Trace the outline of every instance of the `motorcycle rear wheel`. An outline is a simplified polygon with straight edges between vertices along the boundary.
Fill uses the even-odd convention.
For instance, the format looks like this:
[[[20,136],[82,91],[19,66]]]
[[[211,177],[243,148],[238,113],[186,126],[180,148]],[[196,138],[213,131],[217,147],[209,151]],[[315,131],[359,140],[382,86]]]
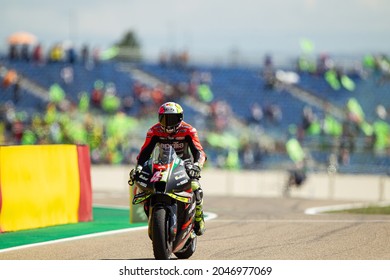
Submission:
[[[164,208],[156,208],[153,214],[153,222],[152,239],[153,249],[154,255],[156,260],[169,260],[171,256],[172,252],[172,244],[168,240],[168,221],[167,210]]]
[[[182,250],[173,254],[179,259],[188,259],[192,256],[196,249],[197,243],[197,236],[193,237],[195,238],[189,238],[186,244]]]

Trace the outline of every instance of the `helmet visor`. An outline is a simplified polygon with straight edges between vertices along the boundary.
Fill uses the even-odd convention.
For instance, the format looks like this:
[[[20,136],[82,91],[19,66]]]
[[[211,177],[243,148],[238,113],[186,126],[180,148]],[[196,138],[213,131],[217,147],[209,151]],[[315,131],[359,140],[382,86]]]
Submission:
[[[179,125],[183,118],[183,115],[181,114],[160,114],[159,117],[159,121],[162,126],[167,128],[170,127],[175,127],[178,125]]]

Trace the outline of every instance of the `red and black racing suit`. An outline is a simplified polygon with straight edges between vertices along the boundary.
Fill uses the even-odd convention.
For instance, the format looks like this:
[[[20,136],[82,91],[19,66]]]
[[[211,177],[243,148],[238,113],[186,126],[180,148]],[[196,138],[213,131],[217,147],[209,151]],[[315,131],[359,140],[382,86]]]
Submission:
[[[147,133],[145,141],[137,158],[138,164],[143,165],[150,157],[156,144],[160,143],[160,145],[168,144],[173,146],[178,156],[184,160],[191,159],[191,154],[193,158],[193,163],[197,163],[201,169],[207,158],[202,146],[200,143],[196,129],[189,124],[183,121],[175,134],[170,134],[166,133],[159,123],[158,123],[151,127]]]
[[[170,134],[166,133],[159,123],[156,124],[149,129],[145,141],[137,158],[138,162],[138,165],[143,165],[150,157],[156,145],[157,144],[162,145],[167,144],[172,145],[178,156],[185,160],[193,158],[193,163],[197,163],[201,169],[207,158],[202,146],[199,140],[196,129],[183,121],[175,134]],[[198,179],[191,179],[191,186],[195,195],[197,208],[201,213],[202,218],[203,216],[203,192]],[[144,209],[147,216],[149,211],[147,203],[144,205]]]

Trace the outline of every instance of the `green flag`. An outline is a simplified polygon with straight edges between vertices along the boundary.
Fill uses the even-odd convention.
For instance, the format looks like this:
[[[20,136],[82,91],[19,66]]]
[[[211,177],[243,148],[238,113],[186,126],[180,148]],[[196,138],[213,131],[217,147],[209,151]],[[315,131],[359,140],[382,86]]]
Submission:
[[[336,71],[332,70],[329,70],[325,72],[325,79],[330,86],[335,90],[339,90],[341,86],[339,79],[338,79]]]
[[[309,135],[319,135],[321,132],[321,124],[317,121],[313,121],[307,129],[306,132]]]
[[[342,75],[341,79],[341,83],[343,86],[345,88],[350,91],[356,90],[355,89],[355,84],[353,80],[351,79],[346,75]]]
[[[358,122],[360,122],[364,121],[365,117],[364,111],[358,101],[354,98],[350,98],[347,102],[347,109],[354,115]]]
[[[302,38],[300,41],[300,45],[301,49],[304,53],[312,53],[314,50],[314,43],[310,40],[306,38]]]
[[[207,102],[207,103],[212,101],[213,99],[213,94],[210,88],[207,84],[202,84],[198,86],[198,94],[202,102]]]
[[[376,138],[375,140],[374,147],[376,151],[382,151],[389,147],[390,145],[390,127],[388,123],[382,120],[379,120],[374,123],[373,127]]]
[[[105,50],[101,52],[100,60],[109,60],[117,56],[119,52],[119,48],[117,47],[112,47],[110,48]]]
[[[109,94],[106,94],[103,98],[102,102],[102,106],[105,112],[106,111],[108,113],[113,113],[117,112],[120,107],[121,103],[119,98],[117,96]]]
[[[22,137],[21,141],[22,145],[32,145],[36,143],[37,142],[37,138],[33,131],[29,130],[24,131]]]
[[[50,100],[55,103],[57,104],[64,100],[66,95],[64,91],[61,87],[61,86],[56,83],[50,87],[49,92]]]
[[[79,110],[84,113],[88,111],[89,107],[89,97],[87,92],[82,92],[81,95],[79,102]]]
[[[240,167],[240,163],[238,151],[235,149],[229,149],[228,151],[228,155],[227,155],[225,163],[225,167],[229,169],[239,169]]]
[[[119,112],[109,118],[107,122],[106,128],[106,132],[109,138],[110,137],[114,137],[117,139],[124,140],[128,136],[130,132],[135,130],[138,126],[138,122],[136,118],[130,117],[125,114],[121,112]]]
[[[333,136],[341,136],[342,132],[342,125],[337,119],[332,116],[328,114],[325,118],[324,121],[324,127],[326,134]]]
[[[372,55],[368,54],[363,57],[363,66],[367,68],[374,69],[376,66],[375,57]]]
[[[287,141],[286,145],[286,149],[289,156],[291,160],[295,163],[302,161],[305,157],[305,155],[304,151],[301,146],[299,142],[296,138],[291,138]]]

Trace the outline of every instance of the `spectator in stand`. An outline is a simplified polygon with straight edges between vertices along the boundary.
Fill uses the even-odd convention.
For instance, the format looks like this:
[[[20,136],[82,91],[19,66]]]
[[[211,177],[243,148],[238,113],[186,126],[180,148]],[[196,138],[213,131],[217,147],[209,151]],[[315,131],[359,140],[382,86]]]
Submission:
[[[11,69],[7,71],[3,79],[2,84],[2,88],[6,90],[10,88],[12,88],[13,100],[14,104],[17,104],[20,100],[21,89],[20,82],[20,78],[18,74],[14,69]]]
[[[382,105],[378,105],[376,109],[377,118],[375,122],[373,124],[373,130],[374,142],[373,146],[375,154],[382,155],[388,154],[389,151],[390,153],[390,126],[388,122],[386,122],[387,113],[385,107]]]
[[[16,114],[14,104],[11,103],[11,102],[7,102],[4,104],[0,104],[0,123],[4,123],[4,134],[7,139],[9,139],[12,132],[12,123],[14,120]],[[6,140],[6,142],[9,142],[9,140]]]
[[[96,65],[100,63],[101,57],[101,51],[99,47],[95,47],[93,50],[92,56],[94,65]]]
[[[141,116],[148,113],[150,103],[152,103],[151,90],[146,86],[140,82],[136,81],[133,86],[133,93],[134,91],[135,100],[139,103],[140,107],[140,114]]]
[[[272,89],[274,88],[275,78],[275,72],[273,64],[272,58],[270,55],[266,55],[264,59],[262,74],[262,77],[264,81],[264,88],[267,89]]]
[[[246,140],[241,144],[241,145],[239,149],[239,154],[241,163],[241,167],[245,169],[256,169],[261,160],[262,152],[258,144],[258,143],[253,142]]]
[[[84,91],[79,93],[79,105],[78,103],[79,110],[81,113],[85,113],[88,112],[89,108],[90,100],[89,96],[87,92]]]
[[[120,98],[118,98],[116,90],[116,87],[114,83],[107,83],[106,86],[103,96],[102,103],[102,108],[105,112],[109,114],[113,114],[117,112],[121,106],[121,102]]]
[[[302,128],[306,131],[310,126],[313,123],[315,116],[313,112],[311,107],[307,106],[306,105],[303,109],[302,116]]]
[[[210,118],[213,122],[214,127],[211,129],[213,129],[219,132],[223,132],[230,124],[231,126],[230,119],[230,118],[232,114],[232,110],[228,103],[227,102],[223,100],[218,100],[220,101],[215,101],[211,103],[210,108]]]
[[[197,89],[198,93],[198,98],[201,102],[208,103],[212,102],[214,98],[214,96],[209,84],[205,83],[200,83],[202,84],[199,84]]]
[[[100,109],[104,93],[103,91],[104,87],[104,82],[100,80],[96,80],[94,84],[94,86],[93,90],[91,94],[91,102],[93,107],[96,108]]]
[[[30,61],[30,57],[29,46],[28,44],[23,44],[21,50],[21,59],[26,62],[29,62]]]
[[[379,86],[382,86],[390,82],[390,59],[387,55],[383,54],[375,58],[376,64],[375,62],[377,72],[380,74],[380,77],[377,82]]]
[[[68,85],[73,83],[74,77],[74,71],[72,66],[66,66],[61,69],[60,75],[65,85]]]
[[[334,63],[333,61],[328,54],[324,53],[322,53],[318,58],[317,66],[316,70],[316,74],[321,76],[322,75],[323,75],[329,70],[334,68]]]
[[[17,45],[13,44],[10,44],[9,46],[9,50],[8,57],[10,61],[13,61],[19,59],[19,55]]]
[[[12,136],[13,140],[16,144],[20,144],[21,142],[24,130],[24,124],[21,117],[17,116],[14,120],[12,124]]]
[[[129,95],[127,95],[122,98],[122,108],[125,113],[129,115],[131,112],[134,106],[134,100],[133,96]]]
[[[340,150],[338,154],[338,161],[343,165],[349,165],[350,161],[350,153],[349,149],[341,147],[340,146]]]
[[[158,85],[154,87],[151,92],[151,96],[154,103],[154,104],[159,106],[159,105],[164,103],[165,97],[164,86],[162,85]]]
[[[181,52],[178,57],[179,61],[179,66],[185,69],[188,65],[189,59],[189,54],[187,50],[185,50]]]
[[[6,141],[5,127],[5,123],[0,120],[0,145],[4,145],[7,144]]]
[[[7,71],[3,79],[2,83],[2,87],[5,89],[9,88],[10,86],[15,84],[16,83],[18,79],[18,75],[16,71],[13,69],[11,69]]]
[[[67,62],[71,64],[74,64],[75,63],[77,59],[76,52],[73,46],[71,45],[70,45],[67,50],[66,52],[67,56]]]
[[[256,102],[251,105],[250,110],[251,114],[249,120],[249,124],[253,124],[257,126],[259,126],[260,125],[263,118],[263,111],[260,105]]]
[[[291,187],[301,187],[307,178],[307,156],[300,143],[296,137],[297,129],[295,125],[290,125],[288,130],[289,134],[289,138],[285,145],[286,151],[289,157],[293,164],[293,166],[288,172],[288,178],[285,186],[284,187],[284,195],[289,197]]]
[[[159,65],[164,68],[168,66],[169,62],[168,60],[169,60],[167,53],[165,51],[161,51],[163,52],[160,52],[159,57]]]
[[[50,49],[49,56],[49,61],[52,62],[59,62],[63,60],[64,56],[63,48],[62,48],[61,44],[57,43]]]
[[[82,47],[81,52],[81,56],[82,62],[84,65],[88,65],[87,64],[89,60],[89,49],[87,45],[85,43]]]
[[[133,86],[132,90],[136,99],[139,99],[142,93],[144,86],[140,81],[136,80],[133,85]]]
[[[42,46],[41,44],[37,44],[34,48],[33,50],[32,57],[33,62],[39,64],[43,63],[43,53]]]
[[[6,90],[10,88],[12,88],[13,100],[14,104],[17,104],[20,100],[20,94],[21,90],[20,83],[20,78],[18,74],[14,69],[11,69],[7,71],[4,77],[2,82],[1,87]]]
[[[16,82],[14,83],[13,90],[13,100],[14,104],[18,104],[20,100],[21,92],[20,78],[17,78]]]
[[[304,134],[307,135],[316,135],[320,134],[321,131],[321,127],[319,123],[317,115],[313,112],[312,108],[306,105],[303,109],[302,116],[302,129]]]
[[[267,121],[274,125],[278,125],[282,119],[282,112],[280,108],[277,104],[267,104],[265,107],[264,111],[264,115]]]
[[[352,113],[347,111],[346,116],[343,122],[342,123],[340,143],[340,148],[343,150],[347,150],[349,154],[350,153],[353,153],[355,149],[356,142],[356,138],[357,138],[360,132],[359,126],[354,117]]]

